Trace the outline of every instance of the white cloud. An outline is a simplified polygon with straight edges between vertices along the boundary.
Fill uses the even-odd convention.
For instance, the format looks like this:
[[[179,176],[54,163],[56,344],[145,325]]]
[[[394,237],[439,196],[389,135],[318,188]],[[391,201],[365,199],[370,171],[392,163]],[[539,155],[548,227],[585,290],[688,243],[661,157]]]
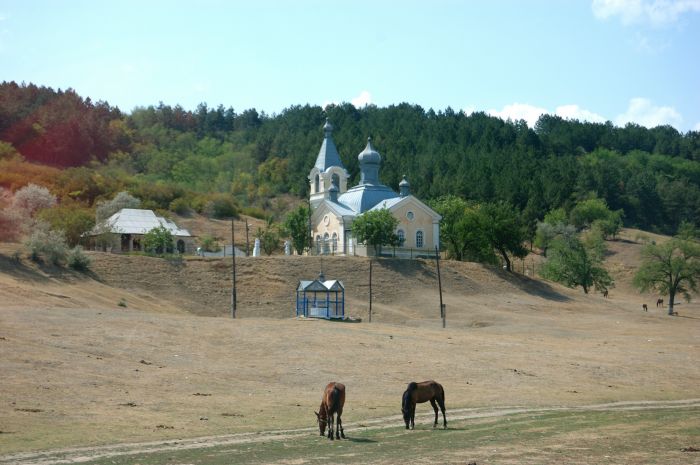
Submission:
[[[581,121],[600,122],[605,122],[606,118],[598,114],[582,108],[575,104],[563,105],[556,108],[554,112],[548,110],[544,108],[527,104],[515,103],[504,106],[503,110],[487,110],[488,115],[496,116],[506,120],[510,119],[514,121],[519,120],[525,120],[530,128],[534,127],[537,121],[542,114],[553,114],[561,117],[565,119],[576,119]],[[473,112],[473,107],[469,109]]]
[[[462,112],[465,116],[468,116],[475,112],[476,110],[474,106],[468,106],[463,109]]]
[[[700,131],[700,122],[698,122],[693,128],[694,131]]]
[[[574,104],[558,106],[555,111],[556,115],[566,119],[576,119],[582,121],[586,121],[600,123],[605,123],[606,118],[598,114],[582,108]]]
[[[369,91],[362,90],[359,95],[351,100],[352,105],[356,107],[356,108],[360,108],[372,103],[372,97]]]
[[[649,128],[667,124],[679,128],[683,119],[681,115],[673,107],[663,106],[659,107],[653,105],[649,99],[639,97],[631,99],[627,111],[617,116],[614,123],[619,126],[623,126],[630,121]]]
[[[649,23],[654,26],[662,26],[676,22],[680,16],[686,13],[700,12],[700,0],[593,0],[592,5],[592,9],[595,16],[600,19],[606,20],[612,17],[619,16],[623,24],[627,25],[638,23]]]
[[[509,119],[514,121],[521,120],[525,120],[530,127],[533,127],[539,118],[543,113],[549,113],[546,109],[527,104],[515,103],[504,106],[503,110],[500,111],[492,109],[487,111],[488,115],[499,117],[505,120]]]

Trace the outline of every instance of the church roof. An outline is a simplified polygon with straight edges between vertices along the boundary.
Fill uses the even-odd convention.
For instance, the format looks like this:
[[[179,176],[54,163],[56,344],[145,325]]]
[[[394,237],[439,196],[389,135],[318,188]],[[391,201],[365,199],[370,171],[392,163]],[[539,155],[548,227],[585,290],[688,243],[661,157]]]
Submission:
[[[371,209],[378,204],[383,201],[395,198],[400,201],[398,194],[388,187],[384,185],[361,184],[350,189],[338,198],[338,202],[346,206],[359,214]]]
[[[322,143],[314,166],[322,172],[332,166],[336,166],[344,168],[337,149],[334,142],[331,134],[333,129],[333,127],[327,119],[323,127],[324,131],[324,139]]]

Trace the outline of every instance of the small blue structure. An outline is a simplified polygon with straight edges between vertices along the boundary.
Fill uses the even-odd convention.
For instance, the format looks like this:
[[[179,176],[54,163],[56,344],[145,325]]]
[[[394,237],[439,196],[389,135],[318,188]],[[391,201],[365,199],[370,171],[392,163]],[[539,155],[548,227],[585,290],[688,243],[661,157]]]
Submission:
[[[318,279],[312,281],[304,280],[299,281],[296,293],[296,316],[330,319],[344,319],[344,287],[341,281],[335,280],[326,280],[322,272],[321,272]]]

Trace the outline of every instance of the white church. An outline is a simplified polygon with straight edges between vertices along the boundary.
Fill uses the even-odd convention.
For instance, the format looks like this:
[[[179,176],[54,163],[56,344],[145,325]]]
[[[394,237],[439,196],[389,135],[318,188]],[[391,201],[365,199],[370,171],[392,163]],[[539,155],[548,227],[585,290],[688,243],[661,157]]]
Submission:
[[[369,138],[365,148],[358,156],[361,173],[359,184],[349,189],[347,183],[349,175],[342,162],[332,137],[333,126],[327,120],[324,126],[324,138],[315,163],[310,172],[310,202],[312,210],[311,229],[314,240],[313,254],[322,254],[370,256],[374,254],[374,248],[358,244],[351,231],[353,219],[367,211],[387,208],[399,222],[396,231],[402,243],[400,247],[384,251],[400,257],[413,257],[433,254],[439,243],[439,224],[441,216],[410,193],[410,186],[405,176],[399,185],[399,194],[381,182],[379,176],[381,156],[373,147]]]

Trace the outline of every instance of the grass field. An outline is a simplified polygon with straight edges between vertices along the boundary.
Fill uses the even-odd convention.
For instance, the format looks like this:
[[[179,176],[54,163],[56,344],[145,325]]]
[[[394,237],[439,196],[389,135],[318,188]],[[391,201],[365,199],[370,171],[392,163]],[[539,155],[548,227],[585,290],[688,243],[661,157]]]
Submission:
[[[200,464],[205,465],[244,464],[319,464],[330,463],[366,464],[420,463],[465,464],[605,464],[686,465],[700,462],[700,451],[692,451],[700,442],[700,403],[693,407],[629,410],[568,410],[500,415],[492,417],[451,421],[447,430],[431,428],[429,419],[424,418],[414,431],[407,431],[394,420],[393,426],[377,427],[349,427],[346,431],[347,439],[330,441],[314,431],[269,433],[262,436],[219,438],[219,445],[173,442],[160,445],[150,452],[138,452],[138,445],[118,450],[91,451],[86,455],[80,451],[26,457],[25,462],[34,464],[67,462],[100,465],[133,465]]]

